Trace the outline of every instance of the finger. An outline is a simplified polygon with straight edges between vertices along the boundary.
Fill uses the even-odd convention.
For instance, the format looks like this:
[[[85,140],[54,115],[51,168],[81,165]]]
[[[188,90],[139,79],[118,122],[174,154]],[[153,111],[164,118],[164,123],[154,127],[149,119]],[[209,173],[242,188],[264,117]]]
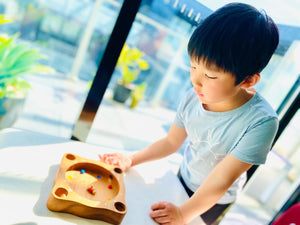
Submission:
[[[151,211],[149,214],[150,217],[155,218],[166,216],[167,216],[167,214],[165,210],[154,210],[156,211]]]
[[[155,203],[152,205],[151,206],[151,210],[156,211],[154,210],[163,209],[166,207],[166,202],[161,202],[163,201]]]
[[[102,155],[104,156],[102,157],[106,158],[114,156],[116,154],[111,153],[107,153]]]
[[[114,164],[120,160],[116,157],[114,156],[109,156],[108,158],[107,156],[107,161],[111,163],[112,164]]]
[[[104,162],[104,157],[102,155],[98,154],[99,160],[103,162]]]
[[[118,167],[120,160],[116,158],[112,158],[111,161],[112,159],[111,164],[113,165],[117,165]]]
[[[160,224],[163,224],[170,223],[170,219],[168,217],[164,216],[165,217],[161,217],[153,218],[153,220]]]
[[[113,159],[110,157],[106,157],[105,159],[105,163],[110,164],[112,164]]]
[[[106,163],[111,165],[118,166],[120,165],[120,161],[119,158],[117,158],[114,156],[109,157],[111,156],[107,156],[104,161]]]
[[[105,162],[109,156],[108,155],[108,154],[99,155],[101,154],[98,155],[100,160],[103,162]]]

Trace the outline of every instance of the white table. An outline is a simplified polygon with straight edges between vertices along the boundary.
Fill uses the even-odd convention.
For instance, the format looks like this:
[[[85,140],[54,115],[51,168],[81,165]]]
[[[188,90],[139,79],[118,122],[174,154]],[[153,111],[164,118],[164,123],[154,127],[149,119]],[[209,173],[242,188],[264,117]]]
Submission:
[[[47,199],[52,189],[53,182],[61,160],[64,154],[69,152],[83,157],[98,160],[98,154],[116,151],[115,150],[47,135],[23,130],[13,129],[0,130],[0,217],[1,225],[11,224],[18,225],[69,224],[78,224],[82,225],[99,224],[108,224],[101,221],[82,218],[69,214],[49,211],[46,206]],[[127,213],[122,221],[122,225],[150,225],[157,224],[147,215],[150,211],[150,206],[154,203],[161,200],[173,202],[174,204],[179,205],[188,199],[188,197],[176,176],[176,172],[181,158],[176,154],[164,159],[143,164],[130,169],[124,176],[124,180],[126,191],[126,197]],[[194,220],[190,225],[198,225],[203,223],[199,217]],[[129,153],[124,151],[125,154]]]

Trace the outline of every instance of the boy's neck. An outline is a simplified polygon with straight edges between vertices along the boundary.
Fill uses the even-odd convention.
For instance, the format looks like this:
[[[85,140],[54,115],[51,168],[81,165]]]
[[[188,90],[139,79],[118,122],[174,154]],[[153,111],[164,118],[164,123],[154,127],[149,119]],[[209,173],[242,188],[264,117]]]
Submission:
[[[247,89],[242,89],[234,96],[232,98],[220,103],[212,104],[203,104],[203,108],[208,111],[217,112],[223,112],[230,111],[236,109],[240,107],[246,103],[255,95],[256,91],[254,88],[251,88]]]

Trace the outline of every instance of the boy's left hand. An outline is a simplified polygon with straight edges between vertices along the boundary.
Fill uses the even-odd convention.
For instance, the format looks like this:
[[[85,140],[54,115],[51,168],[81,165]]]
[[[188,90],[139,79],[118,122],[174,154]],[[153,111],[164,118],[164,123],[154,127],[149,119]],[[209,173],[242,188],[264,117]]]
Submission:
[[[169,202],[160,202],[156,203],[151,206],[152,212],[149,213],[149,215],[153,220],[162,225],[183,225],[184,223],[182,214],[179,208],[175,205]]]

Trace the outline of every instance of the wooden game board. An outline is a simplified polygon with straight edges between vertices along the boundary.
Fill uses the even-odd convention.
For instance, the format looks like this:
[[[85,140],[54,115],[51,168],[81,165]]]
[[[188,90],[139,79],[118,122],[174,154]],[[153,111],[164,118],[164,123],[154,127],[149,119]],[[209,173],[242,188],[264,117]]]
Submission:
[[[81,217],[105,221],[114,224],[120,224],[128,210],[125,203],[125,189],[123,179],[123,172],[120,168],[97,161],[84,158],[67,152],[63,157],[54,181],[53,188],[49,196],[47,203],[48,209],[52,211],[70,213]]]

